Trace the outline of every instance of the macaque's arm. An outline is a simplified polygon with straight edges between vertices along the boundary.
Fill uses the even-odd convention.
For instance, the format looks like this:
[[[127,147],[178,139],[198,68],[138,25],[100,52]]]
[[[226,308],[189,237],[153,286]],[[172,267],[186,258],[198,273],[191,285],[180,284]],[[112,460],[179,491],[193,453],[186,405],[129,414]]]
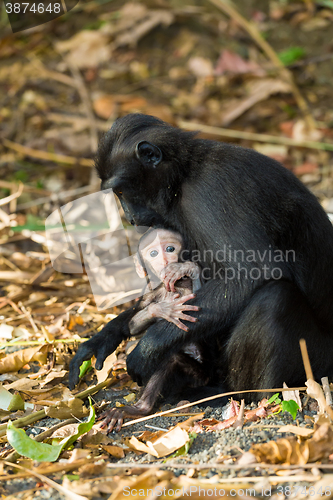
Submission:
[[[183,311],[197,311],[200,309],[196,306],[188,305],[183,304],[187,301],[195,298],[195,294],[190,294],[180,298],[178,293],[160,302],[153,302],[136,314],[131,320],[129,324],[130,333],[133,335],[140,333],[149,327],[154,322],[159,319],[164,319],[173,323],[181,329],[187,331],[188,331],[188,327],[181,322],[180,319],[196,323],[197,319],[191,316],[184,314]]]
[[[175,283],[179,280],[184,277],[189,277],[193,282],[193,292],[197,291],[201,287],[200,274],[200,267],[196,263],[189,261],[184,262],[172,263],[167,265],[161,272],[160,277],[164,284],[167,291],[175,292]]]
[[[149,327],[152,323],[156,321],[157,318],[153,316],[150,307],[150,305],[148,305],[134,316],[129,323],[129,327],[130,333],[131,335],[135,335],[141,333]]]

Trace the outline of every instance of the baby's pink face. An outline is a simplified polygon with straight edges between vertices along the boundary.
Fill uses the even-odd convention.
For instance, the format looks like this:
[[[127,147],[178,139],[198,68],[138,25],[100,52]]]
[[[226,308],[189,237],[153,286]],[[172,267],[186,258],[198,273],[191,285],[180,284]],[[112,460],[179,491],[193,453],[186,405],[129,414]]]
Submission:
[[[171,231],[161,229],[157,231],[156,239],[149,244],[141,250],[142,259],[146,262],[148,262],[158,277],[160,273],[168,264],[178,262],[180,253],[182,249],[182,240],[181,236]]]

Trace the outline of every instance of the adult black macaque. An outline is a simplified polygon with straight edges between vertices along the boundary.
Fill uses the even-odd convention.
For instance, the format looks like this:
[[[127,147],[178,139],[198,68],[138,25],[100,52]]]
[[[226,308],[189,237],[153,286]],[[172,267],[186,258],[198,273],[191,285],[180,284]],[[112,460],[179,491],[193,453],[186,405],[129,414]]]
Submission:
[[[211,369],[216,375],[216,382],[231,390],[256,389],[282,386],[283,381],[290,385],[304,384],[305,375],[299,348],[299,338],[305,338],[315,379],[333,374],[333,228],[316,198],[287,170],[275,161],[252,150],[218,142],[195,138],[194,134],[177,129],[151,116],[131,114],[116,121],[101,143],[97,154],[96,167],[102,182],[102,189],[112,188],[120,200],[130,224],[160,227],[177,231],[183,236],[185,248],[190,250],[187,258],[200,264],[205,282],[190,303],[200,306],[200,312],[190,313],[201,320],[190,324],[188,333],[165,321],[161,321],[151,326],[127,359],[128,374],[141,385],[146,384],[158,367],[190,341],[206,345],[211,354]],[[71,365],[70,380],[72,387],[77,382],[79,365],[94,354],[97,358],[96,368],[102,367],[105,357],[113,351],[121,339],[129,337],[128,324],[134,313],[130,308],[112,321],[97,335],[81,346]],[[254,393],[253,398],[263,397]]]

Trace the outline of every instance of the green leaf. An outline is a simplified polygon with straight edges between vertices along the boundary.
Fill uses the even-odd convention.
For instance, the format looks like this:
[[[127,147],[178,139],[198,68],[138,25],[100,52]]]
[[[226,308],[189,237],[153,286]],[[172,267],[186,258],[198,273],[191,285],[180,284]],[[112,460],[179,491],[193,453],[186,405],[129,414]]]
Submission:
[[[89,397],[90,407],[90,411],[88,421],[79,424],[76,434],[66,437],[57,445],[53,445],[38,442],[27,436],[24,430],[16,428],[14,424],[10,421],[8,422],[7,431],[7,440],[19,454],[37,461],[46,461],[53,462],[57,460],[61,452],[64,448],[69,446],[77,440],[82,435],[89,431],[92,427],[95,421],[95,411]]]
[[[81,364],[80,369],[79,378],[81,379],[90,368],[91,370],[91,360],[86,360],[88,361],[85,361]]]
[[[13,396],[8,407],[8,410],[12,412],[20,410],[24,410],[25,406],[24,401],[20,395],[21,394],[17,393],[13,395]]]
[[[279,393],[274,394],[268,401],[268,404],[276,403],[277,404],[281,403],[281,399],[279,397]]]
[[[291,47],[286,50],[279,53],[278,55],[281,62],[286,66],[291,64],[305,56],[305,50],[301,47]]]
[[[16,428],[10,420],[7,426],[7,440],[19,454],[37,461],[46,461],[53,462],[57,460],[63,448],[61,444],[54,446],[44,443],[40,443],[27,436],[24,430]]]
[[[295,420],[299,407],[297,403],[293,400],[289,400],[287,401],[283,401],[281,407],[282,405],[282,411],[285,411],[290,413],[294,420]]]

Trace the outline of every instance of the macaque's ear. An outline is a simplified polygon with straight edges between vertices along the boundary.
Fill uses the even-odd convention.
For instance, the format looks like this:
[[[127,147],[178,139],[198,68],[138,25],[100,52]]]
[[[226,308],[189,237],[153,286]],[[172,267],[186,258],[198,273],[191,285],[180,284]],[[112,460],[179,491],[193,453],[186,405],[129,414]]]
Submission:
[[[156,146],[150,143],[145,141],[141,141],[136,145],[135,152],[137,157],[143,165],[148,166],[152,166],[156,167],[160,163],[162,159],[162,153],[160,149]]]
[[[139,277],[141,278],[145,278],[146,274],[147,275],[146,271],[142,265],[141,264],[137,256],[138,255],[134,255],[134,259],[136,271]]]

